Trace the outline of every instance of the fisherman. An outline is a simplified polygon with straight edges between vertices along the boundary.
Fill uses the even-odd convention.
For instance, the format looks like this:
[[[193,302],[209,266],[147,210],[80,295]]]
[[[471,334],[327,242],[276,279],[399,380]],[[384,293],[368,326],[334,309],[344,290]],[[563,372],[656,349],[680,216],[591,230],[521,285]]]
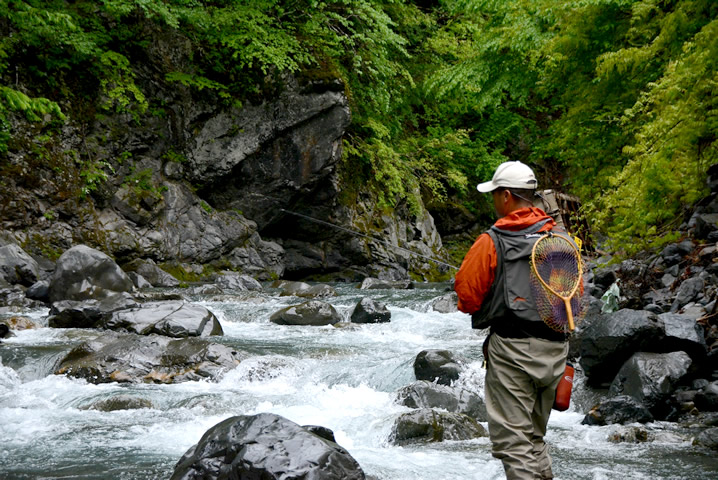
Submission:
[[[472,315],[472,328],[491,328],[484,351],[487,363],[485,394],[493,456],[501,460],[508,480],[552,479],[551,459],[544,438],[557,387],[565,368],[568,349],[565,334],[554,331],[542,321],[533,303],[528,272],[529,255],[513,256],[513,252],[530,250],[524,243],[537,241],[538,233],[552,230],[556,225],[553,219],[531,203],[538,184],[531,168],[517,160],[499,164],[491,181],[480,183],[476,188],[483,193],[492,192],[494,205],[499,218],[489,231],[480,235],[467,254],[455,278],[455,290],[458,295],[458,309]]]

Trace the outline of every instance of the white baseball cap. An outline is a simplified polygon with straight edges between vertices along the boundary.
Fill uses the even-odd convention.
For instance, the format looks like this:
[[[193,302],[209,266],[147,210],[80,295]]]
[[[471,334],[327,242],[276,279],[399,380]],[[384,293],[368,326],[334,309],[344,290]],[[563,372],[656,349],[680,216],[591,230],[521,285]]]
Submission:
[[[499,165],[496,170],[491,181],[478,184],[476,189],[480,192],[485,193],[490,192],[498,188],[537,189],[537,181],[531,168],[519,161],[508,161]]]

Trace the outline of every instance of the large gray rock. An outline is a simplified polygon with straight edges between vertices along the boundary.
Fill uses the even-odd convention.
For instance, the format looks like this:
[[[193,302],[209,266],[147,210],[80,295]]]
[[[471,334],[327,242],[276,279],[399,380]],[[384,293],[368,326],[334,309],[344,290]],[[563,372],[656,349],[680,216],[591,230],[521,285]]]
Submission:
[[[718,427],[714,427],[706,429],[696,436],[693,442],[693,445],[701,446],[707,448],[718,451]]]
[[[139,303],[128,293],[122,292],[111,294],[101,299],[94,299],[81,301],[69,300],[63,300],[53,303],[48,320],[48,326],[54,328],[97,328],[102,321],[113,312],[132,308],[139,307]]]
[[[606,399],[599,404],[593,407],[585,417],[581,424],[594,425],[622,424],[633,423],[646,423],[655,420],[648,408],[643,405],[635,399],[626,395],[622,395]]]
[[[614,313],[602,315],[589,323],[581,333],[581,342],[579,347],[580,363],[590,385],[596,386],[610,383],[622,365],[637,351],[650,350],[659,344],[664,335],[664,327],[656,315],[646,311],[639,311],[627,309],[623,309]]]
[[[215,284],[224,290],[253,291],[262,291],[262,285],[255,279],[247,275],[236,273],[238,272],[224,271],[215,279]]]
[[[361,289],[410,289],[414,288],[413,283],[409,280],[386,280],[377,278],[373,278],[365,278],[361,283],[359,287]]]
[[[435,299],[431,303],[431,307],[435,312],[444,313],[451,313],[459,311],[457,305],[458,303],[458,297],[455,292],[451,292]]]
[[[58,260],[55,271],[50,282],[50,300],[54,302],[62,300],[88,300],[93,299],[100,300],[116,292],[130,292],[134,287],[133,282],[109,256],[99,251],[84,245],[78,245],[64,252]]]
[[[640,352],[633,355],[621,368],[610,386],[609,392],[614,395],[626,395],[631,397],[641,404],[647,407],[655,416],[664,402],[673,391],[675,387],[687,374],[692,362],[689,356],[684,352],[673,352],[664,354]]]
[[[160,335],[142,336],[134,334],[111,332],[106,332],[102,336],[74,347],[60,362],[54,373],[84,379],[91,383],[98,384],[112,382],[135,383],[175,383],[205,379],[216,380],[240,363],[240,355],[229,347],[198,338],[174,339]]]
[[[176,465],[171,480],[193,480],[197,479],[214,480],[226,479],[287,480],[293,479],[320,480],[362,480],[366,478],[359,464],[346,450],[327,438],[327,434],[318,435],[312,432],[317,427],[303,427],[281,416],[269,413],[263,413],[251,416],[246,415],[231,417],[210,428],[202,437],[198,443],[186,452]]]
[[[281,325],[290,325],[319,326],[336,324],[342,320],[341,316],[331,304],[317,300],[312,300],[300,304],[287,307],[278,311],[271,315],[270,322]]]
[[[155,334],[178,338],[191,337],[201,337],[217,335],[223,335],[222,327],[214,314],[203,306],[182,301],[160,301],[146,303],[137,307],[115,311],[101,319],[96,326],[111,330],[120,330],[145,335]]]
[[[39,280],[40,272],[40,268],[37,262],[18,245],[12,243],[7,245],[0,247],[0,277],[10,284],[21,284],[27,286],[32,285]]]
[[[180,285],[179,280],[167,272],[163,270],[151,259],[137,259],[124,266],[124,271],[128,272],[134,272],[142,277],[154,287],[175,287]]]
[[[388,441],[393,444],[403,445],[411,443],[419,443],[468,440],[487,436],[486,430],[472,418],[463,414],[446,412],[425,408],[403,414],[398,418],[393,426]]]
[[[671,312],[678,312],[683,307],[693,300],[702,292],[705,287],[705,283],[703,279],[699,277],[691,277],[681,283],[671,308]]]
[[[389,311],[384,303],[376,301],[369,297],[364,297],[357,303],[350,316],[351,323],[382,323],[389,322],[391,318],[391,312]]]
[[[708,349],[705,338],[703,327],[696,320],[693,316],[673,313],[662,313],[657,316],[664,323],[665,336],[664,343],[665,349],[678,350],[682,350],[689,354],[693,360],[701,360],[705,359]]]
[[[445,385],[450,385],[458,379],[463,369],[461,360],[454,356],[452,352],[445,350],[431,349],[420,352],[415,359],[413,367],[415,375],[417,380],[426,380]]]
[[[399,390],[397,395],[398,403],[411,408],[441,408],[453,413],[459,413],[467,415],[478,421],[487,421],[488,419],[485,403],[477,394],[463,388],[438,384],[425,380],[413,383]]]

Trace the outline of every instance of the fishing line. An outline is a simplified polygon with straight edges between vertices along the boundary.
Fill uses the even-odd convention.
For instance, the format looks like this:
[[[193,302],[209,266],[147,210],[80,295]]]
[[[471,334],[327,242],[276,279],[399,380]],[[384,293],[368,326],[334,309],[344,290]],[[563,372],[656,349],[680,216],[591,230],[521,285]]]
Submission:
[[[312,217],[299,213],[280,208],[281,211],[304,218],[311,221],[328,226],[356,235],[378,242],[383,243],[391,247],[396,248],[417,256],[433,261],[437,263],[454,269],[459,270],[459,267],[449,264],[432,257],[395,245],[394,245],[387,241],[379,239],[363,233]]]

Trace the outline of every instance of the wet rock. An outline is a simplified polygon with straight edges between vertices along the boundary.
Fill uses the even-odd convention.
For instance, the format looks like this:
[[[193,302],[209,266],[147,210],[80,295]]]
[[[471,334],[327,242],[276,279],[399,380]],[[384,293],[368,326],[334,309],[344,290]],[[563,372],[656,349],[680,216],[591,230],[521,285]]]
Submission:
[[[635,354],[623,365],[610,386],[609,392],[614,395],[628,395],[649,409],[656,416],[657,411],[673,391],[675,387],[687,374],[692,362],[689,356],[684,352],[673,352],[664,354],[640,352]]]
[[[649,436],[648,432],[645,428],[637,427],[624,427],[610,433],[607,440],[612,443],[644,443],[649,440]]]
[[[363,297],[355,307],[350,316],[352,323],[380,323],[389,322],[391,318],[391,314],[384,303],[376,301],[369,297]]]
[[[222,327],[214,314],[203,306],[182,301],[161,301],[159,302],[149,302],[135,308],[130,308],[112,312],[109,316],[105,316],[98,322],[97,327],[106,329],[126,331],[143,335],[157,334],[177,338],[223,335]]]
[[[30,318],[21,316],[14,316],[3,320],[6,325],[12,330],[24,330],[40,328],[38,324]]]
[[[693,445],[705,447],[714,450],[718,450],[718,427],[712,427],[714,428],[709,428],[700,433],[694,440]]]
[[[175,467],[171,480],[212,479],[231,479],[283,480],[296,479],[329,480],[365,480],[365,475],[356,460],[344,449],[323,435],[319,435],[281,416],[269,413],[231,417],[210,428],[202,437],[199,442],[185,453]]]
[[[13,336],[15,335],[10,331],[10,329],[8,325],[4,323],[0,323],[0,339],[5,338],[9,338]]]
[[[113,293],[122,292],[130,292],[134,287],[131,280],[110,257],[99,251],[84,245],[78,245],[64,252],[58,260],[55,271],[50,282],[50,300],[54,302],[62,300],[87,300],[94,299],[99,300]]]
[[[104,411],[102,412],[107,412],[123,410],[131,410],[149,408],[153,408],[153,404],[150,400],[138,397],[127,395],[117,395],[107,399],[96,401],[85,409]]]
[[[280,296],[298,296],[298,294],[311,288],[310,284],[303,282],[283,281],[279,281],[272,284],[275,288],[281,288]]]
[[[626,424],[629,423],[645,423],[653,421],[654,417],[647,408],[630,396],[624,395],[613,397],[603,401],[598,405],[593,407],[583,419],[582,424],[590,425]]]
[[[484,402],[479,395],[463,388],[438,384],[426,380],[422,380],[413,383],[399,390],[397,394],[398,403],[411,408],[439,408],[454,413],[464,414],[482,422],[488,419],[486,407]]]
[[[696,393],[693,400],[696,407],[701,411],[718,411],[718,380],[707,385]]]
[[[398,418],[393,426],[388,441],[393,444],[402,445],[413,443],[439,442],[449,440],[468,440],[487,436],[486,430],[472,418],[465,414],[444,412],[428,408],[424,408],[403,414]]]
[[[432,301],[431,306],[432,310],[439,313],[451,313],[458,311],[457,303],[458,305],[458,295],[454,292],[452,292],[437,298]]]
[[[160,268],[152,259],[137,259],[123,266],[124,272],[133,272],[142,277],[154,287],[176,287],[180,285],[179,280],[169,273]]]
[[[409,280],[383,280],[376,278],[368,277],[363,280],[359,287],[361,289],[410,289],[414,288],[413,282]]]
[[[317,300],[310,300],[310,301],[297,305],[290,306],[280,310],[271,315],[270,321],[280,325],[309,325],[313,326],[332,325],[337,323],[343,320],[341,316],[331,304]]]
[[[82,301],[66,300],[60,301],[53,303],[49,313],[48,326],[55,328],[98,328],[104,319],[116,311],[139,307],[139,303],[129,294],[124,292],[122,293],[114,293],[98,300],[94,299]]]
[[[30,286],[39,280],[40,272],[40,268],[36,260],[34,259],[16,244],[11,243],[4,246],[0,247],[0,277],[10,284],[20,284],[26,286]]]
[[[637,351],[648,350],[657,345],[664,336],[664,327],[656,315],[649,312],[626,309],[622,309],[612,314],[601,315],[586,326],[582,333],[579,349],[580,357],[580,364],[591,386],[596,386],[610,383],[623,364]]]
[[[149,336],[112,332],[106,332],[102,336],[73,348],[60,362],[54,373],[84,379],[91,383],[97,384],[113,382],[128,383],[175,383],[205,379],[216,380],[240,363],[240,354],[228,347],[198,338],[173,339],[165,336],[153,335]]]
[[[682,350],[689,354],[693,360],[704,360],[707,354],[707,347],[705,339],[703,327],[696,321],[696,317],[684,314],[664,313],[657,316],[664,323],[665,337],[663,341],[665,346],[664,349],[678,350]]]
[[[463,369],[460,363],[464,363],[457,359],[451,351],[431,349],[420,352],[415,359],[413,367],[415,375],[417,380],[427,380],[431,382],[435,381],[440,384],[446,385],[450,385],[458,379]]]

